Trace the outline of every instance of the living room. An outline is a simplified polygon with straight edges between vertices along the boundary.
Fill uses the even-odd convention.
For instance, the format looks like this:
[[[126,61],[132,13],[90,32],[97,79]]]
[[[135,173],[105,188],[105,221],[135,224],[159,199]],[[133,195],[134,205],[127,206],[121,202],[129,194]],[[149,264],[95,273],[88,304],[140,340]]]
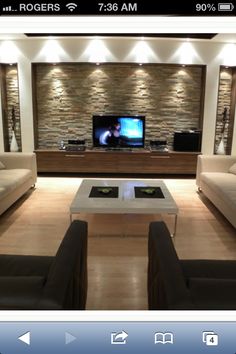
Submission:
[[[158,180],[164,181],[178,208],[178,218],[174,244],[179,258],[231,260],[235,259],[235,230],[228,218],[229,212],[220,211],[199,188],[205,190],[201,180],[196,186],[197,159],[199,155],[208,155],[222,158],[236,155],[236,145],[234,119],[235,109],[235,54],[234,35],[227,34],[209,35],[210,38],[161,38],[157,36],[55,36],[51,38],[21,34],[2,38],[0,45],[1,73],[1,100],[0,151],[16,154],[11,147],[13,130],[15,132],[18,152],[36,154],[38,176],[31,181],[32,188],[1,214],[0,243],[1,253],[8,254],[50,256],[55,254],[70,223],[70,207],[79,187],[85,179],[104,181],[115,180],[129,180],[146,181],[148,188]],[[147,309],[148,226],[151,221],[163,219],[172,231],[173,225],[173,215],[151,211],[140,213],[92,213],[82,209],[72,218],[88,221],[88,293],[86,309]],[[139,149],[111,151],[93,149],[93,115],[145,116],[145,142]],[[194,134],[201,131],[201,145],[199,149],[177,151],[174,146],[175,132]],[[81,150],[66,150],[69,141],[82,141]],[[162,145],[163,151],[150,148],[150,140]],[[219,150],[223,129],[223,152]],[[234,164],[232,159],[228,169]]]

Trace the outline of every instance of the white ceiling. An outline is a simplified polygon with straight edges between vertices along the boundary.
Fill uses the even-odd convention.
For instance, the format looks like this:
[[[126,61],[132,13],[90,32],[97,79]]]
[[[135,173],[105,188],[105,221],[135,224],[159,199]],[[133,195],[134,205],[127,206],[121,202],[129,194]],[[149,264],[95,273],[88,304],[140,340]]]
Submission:
[[[208,41],[212,42],[225,43],[236,43],[236,33],[222,33],[217,35],[211,39],[189,39],[192,41],[204,41],[208,42]],[[45,39],[48,38],[44,36],[40,37],[29,37],[22,33],[6,34],[1,34],[0,32],[0,40],[33,40],[32,39],[41,38]],[[178,40],[183,40],[183,38],[160,38],[163,40],[175,40],[180,41]],[[59,35],[58,36],[54,38],[76,38],[76,36],[68,36],[64,37]],[[156,38],[151,37],[150,39],[151,39],[155,40]],[[83,38],[80,35],[79,38]],[[130,36],[132,39],[132,34]],[[136,39],[139,37],[135,37]]]
[[[217,42],[232,43],[236,43],[236,33],[226,33],[224,34],[217,34],[214,38],[213,37],[211,41]]]

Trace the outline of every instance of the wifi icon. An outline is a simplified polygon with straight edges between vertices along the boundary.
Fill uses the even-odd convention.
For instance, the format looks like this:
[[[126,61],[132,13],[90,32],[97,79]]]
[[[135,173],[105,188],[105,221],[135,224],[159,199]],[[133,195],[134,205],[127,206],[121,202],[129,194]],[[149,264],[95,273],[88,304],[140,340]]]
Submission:
[[[65,5],[67,6],[66,7],[72,12],[75,10],[78,5],[75,3],[69,3]]]

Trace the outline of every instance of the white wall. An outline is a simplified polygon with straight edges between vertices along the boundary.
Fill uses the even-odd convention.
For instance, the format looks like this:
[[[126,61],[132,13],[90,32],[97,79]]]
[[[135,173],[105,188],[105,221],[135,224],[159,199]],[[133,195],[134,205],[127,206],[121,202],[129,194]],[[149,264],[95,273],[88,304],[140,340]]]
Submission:
[[[2,121],[3,123],[2,117],[3,119],[2,114],[2,110],[0,107],[0,152],[3,152],[4,151],[4,147],[3,134],[3,126]],[[0,91],[0,103],[1,101],[1,89]]]
[[[234,129],[233,134],[234,140],[233,138],[231,153],[232,155],[236,155],[236,112],[235,110],[234,123]]]
[[[32,38],[24,40],[6,41],[0,41],[0,62],[4,63],[17,62],[19,75],[20,106],[22,137],[22,147],[23,151],[32,151],[34,147],[33,124],[32,90],[31,85],[31,63],[36,62],[125,62],[193,64],[207,65],[206,86],[205,97],[202,151],[205,154],[212,154],[214,150],[215,123],[216,119],[219,70],[220,65],[236,66],[236,46],[231,44],[226,44],[207,41],[179,41],[163,39],[147,39],[143,40],[131,38],[106,38],[102,39],[96,38],[77,38],[54,39],[36,39]],[[3,145],[2,118],[0,114],[0,151],[3,151]],[[235,128],[232,153],[236,153],[236,128]]]

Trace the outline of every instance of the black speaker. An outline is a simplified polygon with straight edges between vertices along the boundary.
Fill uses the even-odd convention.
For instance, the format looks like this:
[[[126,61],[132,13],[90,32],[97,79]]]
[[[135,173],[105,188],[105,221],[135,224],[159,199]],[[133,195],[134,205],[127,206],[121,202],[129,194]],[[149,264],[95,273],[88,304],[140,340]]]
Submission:
[[[184,132],[185,131],[181,132],[175,132],[174,135],[174,141],[173,145],[174,151],[178,151],[195,152],[200,152],[201,150],[201,131],[190,131]]]
[[[85,145],[85,140],[84,139],[82,140],[69,139],[68,142],[68,144],[73,145]]]
[[[165,139],[160,139],[158,140],[151,140],[149,141],[149,145],[150,151],[161,151],[163,152],[168,151],[167,142],[167,140]]]
[[[162,145],[167,145],[167,143],[166,139],[161,139],[157,140],[150,140],[149,145],[150,143],[150,147],[156,147]]]
[[[84,139],[82,140],[78,140],[70,139],[69,138],[68,143],[65,148],[67,152],[68,151],[85,151],[86,149],[85,141]]]

